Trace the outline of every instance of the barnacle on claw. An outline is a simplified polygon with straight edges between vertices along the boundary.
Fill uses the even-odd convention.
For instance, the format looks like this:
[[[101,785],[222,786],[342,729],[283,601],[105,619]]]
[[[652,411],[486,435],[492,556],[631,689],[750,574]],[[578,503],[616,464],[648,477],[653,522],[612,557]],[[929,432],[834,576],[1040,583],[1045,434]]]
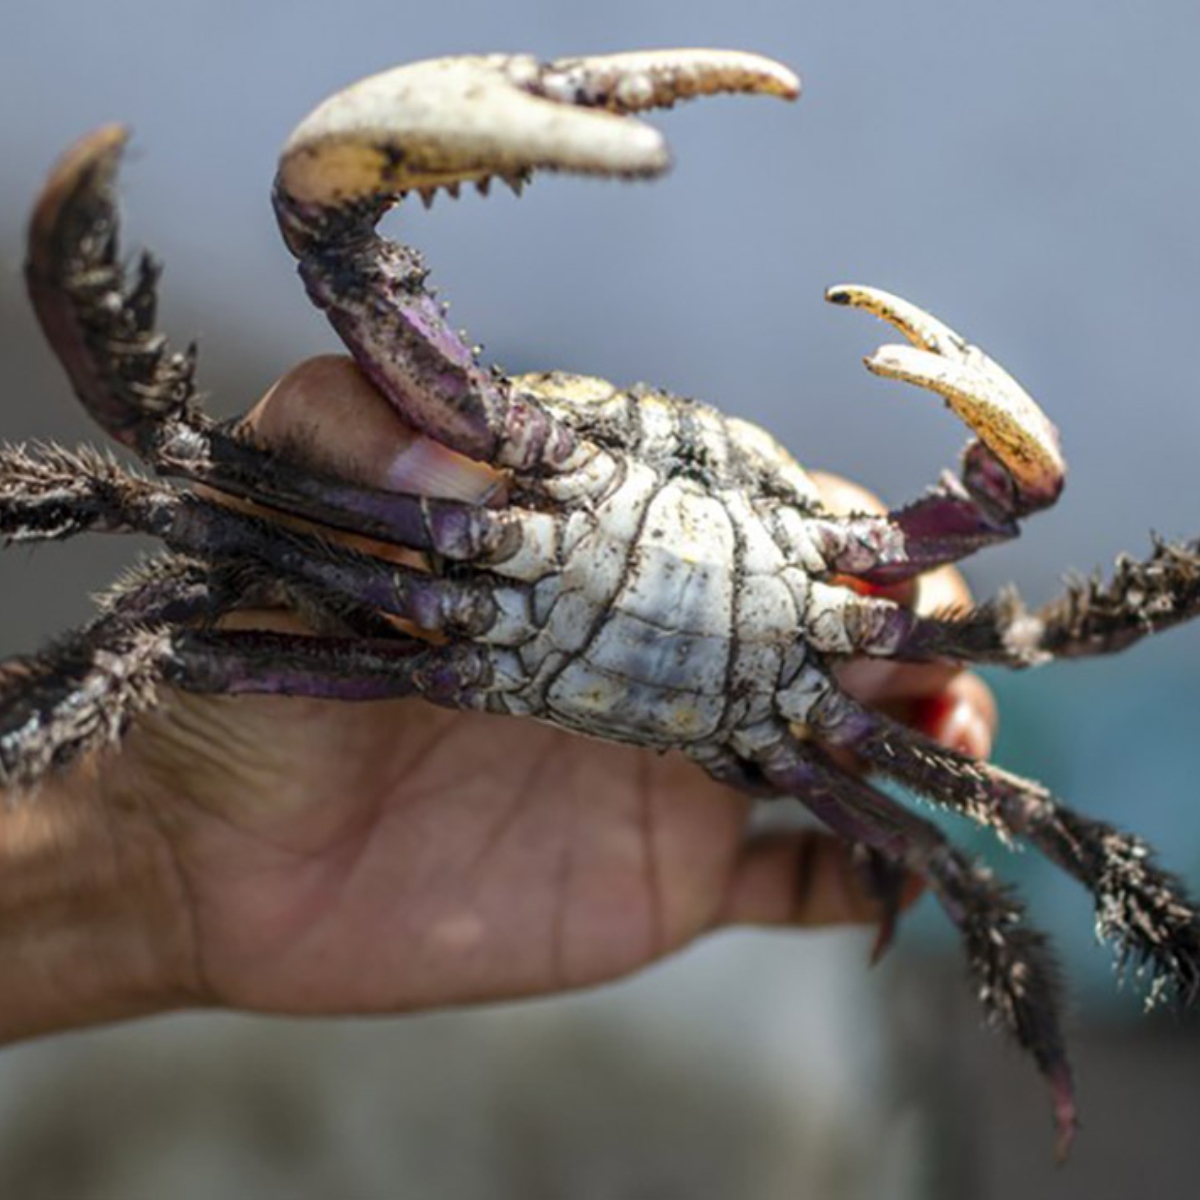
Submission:
[[[267,692],[356,700],[416,694],[438,704],[548,721],[579,733],[684,753],[715,777],[749,791],[789,794],[872,856],[886,909],[898,869],[921,874],[962,936],[982,1007],[1029,1052],[1050,1085],[1062,1151],[1076,1124],[1054,960],[1018,900],[933,825],[845,767],[831,749],[848,750],[875,771],[1038,850],[1092,891],[1102,934],[1186,1000],[1200,989],[1200,917],[1186,891],[1133,836],[1071,810],[1040,785],[946,749],[856,702],[837,685],[834,667],[849,655],[1027,665],[1044,659],[1110,652],[1200,611],[1200,550],[1160,546],[1146,563],[1122,561],[1112,584],[1091,583],[1032,613],[1011,592],[972,611],[925,618],[844,580],[901,581],[1018,533],[1018,519],[1056,500],[1066,473],[1053,426],[1025,391],[991,359],[920,308],[876,289],[842,285],[827,297],[887,319],[910,343],[876,351],[867,367],[940,394],[974,433],[960,471],[886,516],[827,513],[802,468],[762,429],[666,392],[553,372],[510,378],[479,363],[471,344],[447,325],[418,252],[379,237],[374,224],[397,199],[546,169],[621,176],[656,175],[670,161],[662,137],[629,114],[720,91],[794,98],[800,85],[788,69],[753,54],[688,49],[557,60],[500,54],[418,63],[366,79],[321,104],[287,140],[275,184],[275,210],[305,286],[369,378],[407,423],[446,448],[505,473],[493,505],[367,488],[258,447],[240,428],[214,424],[196,402],[191,351],[175,352],[155,326],[156,264],[143,256],[129,279],[119,257],[113,181],[126,133],[112,126],[85,138],[53,171],[31,220],[27,277],[34,308],[79,397],[106,430],[140,456],[155,476],[136,476],[88,451],[12,448],[0,452],[0,535],[11,541],[48,540],[89,530],[152,532],[171,553],[117,587],[92,623],[5,676],[0,696],[0,781],[18,790],[115,740],[166,684],[197,692]],[[216,619],[233,609],[269,602],[295,605],[319,637],[225,630]],[[311,531],[313,523],[419,552],[421,567],[359,552]],[[263,509],[306,519],[306,532],[263,519]],[[255,501],[254,513],[215,501],[214,491]]]

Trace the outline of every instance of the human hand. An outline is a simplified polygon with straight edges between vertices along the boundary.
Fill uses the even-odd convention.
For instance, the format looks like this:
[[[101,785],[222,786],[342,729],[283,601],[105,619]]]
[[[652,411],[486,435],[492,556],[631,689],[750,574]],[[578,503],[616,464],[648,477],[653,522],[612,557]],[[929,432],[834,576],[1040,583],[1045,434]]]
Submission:
[[[139,722],[120,747],[85,764],[5,814],[10,859],[0,877],[0,912],[17,914],[0,943],[17,983],[0,1023],[10,1037],[185,1004],[292,1013],[403,1011],[562,990],[615,978],[661,958],[711,930],[735,924],[817,925],[878,920],[880,909],[847,845],[815,829],[749,836],[750,800],[712,781],[685,759],[582,738],[536,722],[439,709],[418,700],[353,704],[292,698],[174,695]],[[273,389],[251,418],[259,437],[274,444],[302,441],[307,454],[371,484],[413,488],[433,478],[467,490],[488,486],[484,467],[465,467],[426,442],[397,465],[396,451],[412,436],[346,359],[321,358],[304,364]],[[876,661],[849,664],[842,679],[858,696],[908,719],[948,745],[986,756],[996,715],[988,691],[976,677],[947,668]],[[966,601],[961,577],[944,569],[922,578],[910,601],[925,612]],[[822,481],[830,507],[863,509],[870,501],[844,481]],[[268,613],[239,620],[285,628],[295,619]]]

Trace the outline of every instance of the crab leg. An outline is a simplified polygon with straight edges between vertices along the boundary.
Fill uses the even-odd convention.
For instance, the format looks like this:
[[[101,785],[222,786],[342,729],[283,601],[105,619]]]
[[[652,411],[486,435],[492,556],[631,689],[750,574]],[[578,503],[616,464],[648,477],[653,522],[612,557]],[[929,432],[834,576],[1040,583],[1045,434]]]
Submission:
[[[83,752],[117,740],[135,714],[154,706],[164,648],[169,639],[166,623],[215,616],[220,608],[206,566],[177,556],[155,559],[105,601],[101,614],[88,625],[32,658],[8,660],[0,677],[0,786],[30,787],[53,767],[63,766]]]
[[[402,698],[417,695],[433,703],[457,709],[485,709],[486,687],[493,675],[487,650],[467,643],[439,646],[412,639],[376,642],[360,638],[317,638],[262,631],[173,631],[170,658],[163,661],[163,680],[192,693],[239,694],[272,694],[353,701]]]
[[[1156,974],[1149,998],[1173,989],[1185,1003],[1200,993],[1200,912],[1178,878],[1156,865],[1146,844],[1120,829],[1074,812],[1040,785],[946,748],[830,687],[798,717],[826,742],[853,752],[882,773],[945,806],[995,829],[1002,837],[1021,836],[1086,886],[1095,898],[1098,935],[1115,940],[1120,964],[1151,965]]]
[[[945,659],[1023,668],[1054,659],[1103,655],[1119,652],[1141,639],[1187,621],[1200,614],[1200,543],[1174,544],[1159,542],[1146,560],[1119,559],[1111,581],[1095,578],[1071,584],[1064,594],[1036,610],[1027,609],[1014,587],[1005,587],[990,602],[942,616],[921,616],[889,600],[819,583],[810,584],[809,597],[826,619],[812,622],[816,634],[809,639],[815,648],[825,653],[860,653],[910,661]]]
[[[493,511],[469,504],[415,496],[401,498],[405,505],[392,506],[393,493],[375,492],[381,503],[364,514],[359,506],[372,497],[369,491],[331,481],[325,493],[322,481],[309,481],[321,501],[309,507],[289,502],[284,511],[363,536],[418,550],[428,550],[451,560],[469,562],[504,573],[538,570],[540,551],[553,545],[556,523],[553,517],[512,507]],[[85,532],[123,532],[131,526],[117,499],[133,488],[153,488],[147,481],[129,473],[107,458],[85,447],[70,451],[54,446],[0,448],[0,536],[10,543],[57,540]],[[222,489],[260,501],[279,494],[250,487]],[[340,508],[337,501],[349,492],[354,506]],[[171,493],[159,492],[168,502]]]
[[[298,126],[285,145],[274,190],[278,219],[306,286],[362,367],[408,422],[453,450],[518,472],[557,473],[583,471],[596,452],[533,398],[515,394],[506,378],[479,365],[471,347],[447,325],[442,309],[424,285],[427,272],[417,252],[382,239],[373,230],[382,213],[411,190],[428,200],[442,186],[455,194],[461,183],[473,181],[483,190],[496,175],[517,186],[536,169],[628,177],[657,175],[670,164],[665,144],[657,132],[624,114],[698,95],[729,91],[795,97],[799,83],[786,68],[755,55],[693,49],[540,62],[527,55],[449,58],[402,67],[360,82],[326,101]]]
[[[0,787],[32,788],[51,768],[61,768],[82,755],[116,742],[136,715],[156,705],[164,684],[195,693],[243,694],[254,693],[358,701],[417,696],[453,708],[484,708],[491,669],[485,649],[468,644],[433,646],[416,640],[374,641],[361,638],[321,638],[257,631],[194,631],[169,625],[132,624],[120,617],[104,617],[37,658],[9,663],[0,682]]]
[[[993,664],[1014,668],[1027,667],[1056,654],[1050,624],[1025,610],[1013,589],[1003,590],[994,601],[939,616],[925,616],[887,598],[860,594],[843,586],[812,581],[805,592],[806,642],[820,653],[840,655],[861,654],[911,662],[956,660],[976,664]]]
[[[102,532],[144,532],[160,538],[174,551],[216,561],[251,559],[330,598],[335,610],[344,603],[407,619],[425,630],[498,637],[525,629],[529,622],[527,590],[518,586],[496,585],[484,579],[473,581],[447,579],[331,543],[321,537],[289,529],[195,495],[181,494],[129,474],[90,451],[76,454],[56,448],[37,460],[18,450],[0,456],[0,481],[7,479],[15,496],[0,508],[0,534],[16,541],[92,530]],[[24,470],[13,487],[14,470],[5,471],[14,456]]]
[[[28,233],[25,273],[29,296],[47,339],[67,371],[76,392],[88,411],[112,437],[137,450],[161,425],[176,419],[186,421],[195,414],[194,351],[172,352],[164,336],[153,329],[159,268],[147,254],[140,259],[130,286],[119,263],[113,181],[128,131],[110,124],[83,138],[57,162],[34,208]]]
[[[887,862],[901,865],[926,879],[945,912],[965,938],[970,974],[990,1021],[1006,1029],[1034,1059],[1051,1088],[1056,1126],[1058,1158],[1064,1159],[1076,1129],[1076,1113],[1071,1077],[1060,1027],[1059,975],[1043,934],[1027,925],[1022,906],[994,882],[989,872],[955,849],[938,829],[865,782],[839,769],[815,746],[782,732],[778,740],[755,756],[756,764],[776,787],[799,800],[831,829],[853,842],[871,848]]]
[[[1017,536],[1017,519],[1055,503],[1066,476],[1055,428],[1019,384],[990,358],[937,319],[907,301],[880,290],[857,285],[842,285],[828,289],[826,299],[835,304],[863,308],[893,325],[911,344],[883,346],[864,361],[869,371],[885,377],[899,379],[938,393],[976,435],[965,451],[961,479],[946,475],[927,496],[882,518],[853,518],[848,522],[832,521],[826,534],[830,569],[880,583],[905,579],[939,564],[956,560],[989,543]]]
[[[1118,559],[1112,578],[1106,583],[1097,578],[1071,584],[1064,594],[1035,611],[1028,611],[1014,589],[1005,589],[994,603],[962,619],[974,627],[968,656],[977,661],[1007,653],[1013,658],[1012,665],[1030,665],[1048,659],[1094,656],[1118,652],[1149,635],[1168,629],[1200,615],[1200,542],[1181,544],[1157,542],[1148,558],[1140,561],[1124,557]]]

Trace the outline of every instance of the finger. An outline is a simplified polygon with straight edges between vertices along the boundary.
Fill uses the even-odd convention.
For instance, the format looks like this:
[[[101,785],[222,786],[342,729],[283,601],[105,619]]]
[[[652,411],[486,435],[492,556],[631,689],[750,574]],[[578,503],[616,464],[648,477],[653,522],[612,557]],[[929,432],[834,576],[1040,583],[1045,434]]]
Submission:
[[[819,830],[807,829],[763,835],[748,842],[734,868],[726,899],[716,923],[721,926],[738,925],[810,927],[847,924],[873,924],[885,916],[879,895],[855,858],[855,850],[847,843]],[[900,908],[908,907],[922,891],[920,881],[911,876],[900,895]]]
[[[855,697],[884,709],[947,746],[984,759],[990,753],[997,725],[997,708],[991,692],[981,680],[952,663],[910,664],[888,659],[858,659],[838,667],[839,682]],[[973,600],[962,573],[949,565],[925,573],[905,587],[886,589],[886,593],[926,615],[969,607]],[[884,506],[869,492],[850,481],[829,473],[812,473],[824,502],[835,512],[884,512]]]
[[[327,355],[305,361],[281,378],[246,418],[246,424],[260,442],[289,451],[300,460],[359,483],[388,490],[478,502],[491,501],[504,478],[489,467],[455,453],[408,427],[348,357]]]
[[[962,672],[957,675],[940,691],[931,695],[918,697],[897,705],[891,713],[944,746],[976,758],[985,759],[990,755],[998,723],[998,709],[992,692],[980,678],[972,673]]]

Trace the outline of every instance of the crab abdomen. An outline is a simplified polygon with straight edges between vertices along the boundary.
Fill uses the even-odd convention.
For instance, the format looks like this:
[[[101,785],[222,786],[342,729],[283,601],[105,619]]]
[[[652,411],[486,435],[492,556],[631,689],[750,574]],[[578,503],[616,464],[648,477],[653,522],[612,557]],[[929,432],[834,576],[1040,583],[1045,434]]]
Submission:
[[[644,463],[632,462],[621,484],[597,505],[580,507],[569,519],[561,569],[539,583],[534,605],[537,633],[515,653],[528,682],[507,697],[508,705],[591,734],[662,747],[691,745],[719,737],[749,719],[768,714],[791,650],[802,645],[801,616],[808,577],[790,562],[741,492],[711,489],[687,475],[669,475]]]

